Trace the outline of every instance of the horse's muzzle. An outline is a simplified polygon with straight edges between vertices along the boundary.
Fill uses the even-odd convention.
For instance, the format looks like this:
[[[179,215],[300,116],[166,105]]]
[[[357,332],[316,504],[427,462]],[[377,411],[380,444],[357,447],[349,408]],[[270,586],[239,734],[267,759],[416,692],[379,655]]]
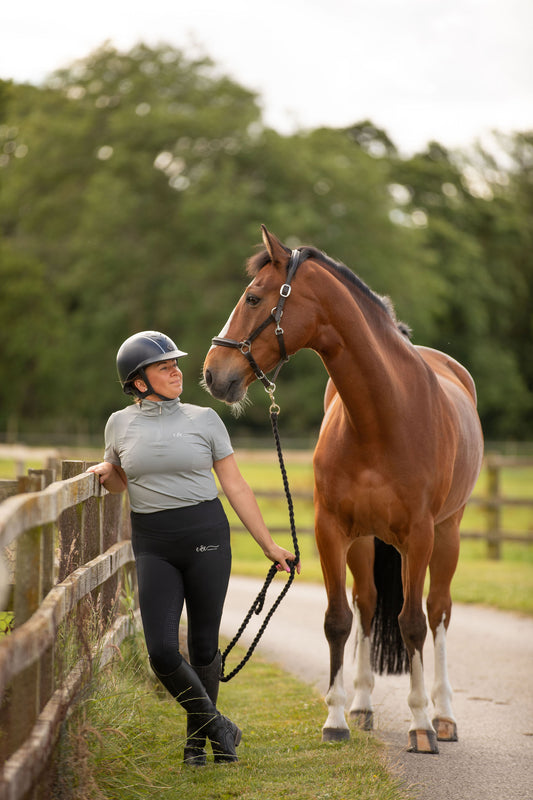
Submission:
[[[208,392],[216,399],[231,404],[239,402],[243,399],[246,393],[246,388],[240,375],[222,375],[213,370],[206,368],[204,371],[204,385]]]

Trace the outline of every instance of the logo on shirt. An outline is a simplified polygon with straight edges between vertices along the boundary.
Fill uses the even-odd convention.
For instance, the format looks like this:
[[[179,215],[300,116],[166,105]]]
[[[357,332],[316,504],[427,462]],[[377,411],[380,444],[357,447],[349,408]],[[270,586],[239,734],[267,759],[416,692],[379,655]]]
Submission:
[[[219,547],[219,545],[211,545],[209,546],[201,545],[196,547],[196,552],[203,553],[205,552],[217,550]]]

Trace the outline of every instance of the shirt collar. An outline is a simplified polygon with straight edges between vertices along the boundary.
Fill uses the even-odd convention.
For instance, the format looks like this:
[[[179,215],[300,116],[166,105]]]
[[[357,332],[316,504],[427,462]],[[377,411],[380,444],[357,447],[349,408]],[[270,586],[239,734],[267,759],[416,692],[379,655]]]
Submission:
[[[163,415],[167,415],[175,412],[181,405],[180,398],[175,398],[177,399],[166,401],[153,401],[145,399],[140,402],[139,405],[140,412],[144,415],[150,416]]]

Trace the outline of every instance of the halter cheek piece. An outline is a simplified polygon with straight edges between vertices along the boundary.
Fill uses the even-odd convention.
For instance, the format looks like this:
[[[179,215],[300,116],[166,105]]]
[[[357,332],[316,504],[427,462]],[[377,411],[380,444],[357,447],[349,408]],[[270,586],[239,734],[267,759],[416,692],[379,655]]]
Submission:
[[[280,298],[277,305],[271,312],[267,319],[252,332],[246,339],[239,341],[222,337],[216,337],[212,339],[212,344],[237,349],[242,353],[249,363],[257,379],[261,381],[268,393],[275,388],[275,381],[283,364],[289,360],[286,350],[283,336],[284,332],[280,325],[285,303],[291,292],[291,283],[302,259],[302,252],[298,249],[292,250],[287,270],[286,282],[280,287]],[[276,323],[275,334],[277,338],[280,354],[280,360],[274,369],[273,382],[268,379],[253,357],[251,350],[253,342],[272,322]]]

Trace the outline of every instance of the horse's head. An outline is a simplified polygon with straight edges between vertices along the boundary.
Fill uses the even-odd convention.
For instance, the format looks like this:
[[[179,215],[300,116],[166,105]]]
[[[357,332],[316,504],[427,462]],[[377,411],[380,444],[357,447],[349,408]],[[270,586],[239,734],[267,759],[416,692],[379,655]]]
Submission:
[[[206,357],[203,370],[204,385],[214,397],[229,404],[237,403],[245,397],[248,386],[257,378],[268,384],[264,374],[269,372],[303,346],[302,336],[307,326],[303,325],[301,306],[288,298],[292,290],[291,282],[299,262],[300,251],[291,251],[262,226],[263,240],[266,250],[248,260],[248,273],[252,280],[241,297],[220,334],[213,340],[213,344]]]

